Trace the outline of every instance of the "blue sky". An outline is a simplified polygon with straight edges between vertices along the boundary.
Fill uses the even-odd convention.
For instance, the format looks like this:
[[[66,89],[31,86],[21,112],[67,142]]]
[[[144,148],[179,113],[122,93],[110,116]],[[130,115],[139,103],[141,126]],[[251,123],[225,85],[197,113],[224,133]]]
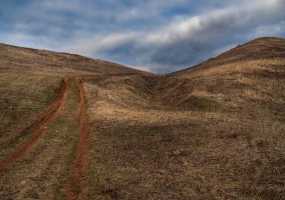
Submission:
[[[285,0],[202,0],[196,1],[190,0],[71,0],[11,0],[0,2],[0,42],[29,47],[69,52],[96,58],[106,59],[142,69],[160,73],[164,73],[188,67],[201,61],[254,38],[264,36],[285,36]]]

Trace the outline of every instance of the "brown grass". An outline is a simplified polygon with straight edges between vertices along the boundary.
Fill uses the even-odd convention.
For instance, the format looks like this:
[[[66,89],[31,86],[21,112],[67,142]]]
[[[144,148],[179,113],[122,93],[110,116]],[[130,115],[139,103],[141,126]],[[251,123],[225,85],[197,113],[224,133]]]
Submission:
[[[19,91],[24,87],[26,94],[31,83],[41,83],[34,77],[48,77],[40,80],[59,80],[66,75],[71,78],[63,111],[54,122],[50,123],[46,133],[41,137],[25,157],[18,160],[0,179],[0,200],[13,199],[122,199],[198,199],[246,199],[279,200],[285,197],[285,152],[285,87],[285,47],[284,39],[263,38],[241,46],[206,62],[194,68],[162,76],[139,72],[101,61],[94,61],[77,56],[9,47],[9,51],[15,53],[7,55],[0,51],[2,58],[0,66],[5,73],[1,72],[2,87],[11,86],[5,91]],[[16,85],[9,82],[16,73],[22,70],[19,66],[26,67],[26,79],[20,78]],[[15,92],[6,96],[12,100],[19,95]],[[39,86],[39,97],[43,98],[44,87]],[[18,99],[14,104],[29,107],[27,103],[21,104]],[[84,83],[78,85],[75,78],[81,79]],[[5,145],[2,151],[7,152],[10,145]],[[0,138],[10,137],[10,132]],[[12,118],[4,118],[10,122],[14,122]],[[47,90],[49,95],[54,96],[52,91]],[[20,117],[14,120],[21,122]],[[4,145],[6,140],[1,139]],[[42,109],[48,104],[43,104]]]

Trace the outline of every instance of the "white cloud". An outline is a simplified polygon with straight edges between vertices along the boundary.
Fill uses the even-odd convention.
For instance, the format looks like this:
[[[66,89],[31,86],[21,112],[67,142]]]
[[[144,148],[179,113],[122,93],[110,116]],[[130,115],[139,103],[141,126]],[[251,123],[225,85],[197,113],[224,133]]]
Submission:
[[[102,35],[98,35],[93,37],[89,35],[90,36],[82,37],[78,37],[78,36],[74,38],[70,46],[66,47],[67,50],[70,50],[74,52],[79,51],[82,53],[91,55],[95,53],[109,50],[132,40],[136,40],[137,36],[138,36],[137,33],[131,32],[127,33],[117,33],[106,35],[107,36]]]

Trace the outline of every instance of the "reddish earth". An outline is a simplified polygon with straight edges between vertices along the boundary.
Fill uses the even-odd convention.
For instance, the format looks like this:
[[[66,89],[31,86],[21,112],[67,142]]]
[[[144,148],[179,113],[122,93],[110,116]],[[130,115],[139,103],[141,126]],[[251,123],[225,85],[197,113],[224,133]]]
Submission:
[[[71,172],[68,182],[66,186],[66,197],[70,200],[82,198],[82,196],[87,192],[85,191],[87,182],[86,178],[87,174],[86,171],[88,163],[88,122],[86,110],[85,94],[85,90],[83,85],[83,81],[79,78],[73,77],[74,81],[79,92],[78,96],[80,97],[78,117],[80,129],[80,136],[79,141],[76,147],[75,158],[70,170]],[[57,118],[59,111],[63,108],[67,94],[67,90],[69,83],[72,80],[65,78],[62,85],[59,90],[57,97],[48,107],[44,113],[40,114],[37,120],[31,125],[20,132],[22,133],[27,131],[31,131],[32,135],[30,139],[19,146],[14,152],[7,156],[8,157],[0,162],[0,173],[9,167],[13,163],[27,154],[33,147],[37,142],[41,136],[45,133],[49,124]]]
[[[80,94],[80,106],[79,115],[80,133],[80,137],[79,142],[76,149],[76,155],[71,171],[70,179],[66,187],[66,196],[68,200],[82,199],[84,195],[86,187],[87,177],[86,178],[87,173],[86,171],[88,163],[88,136],[89,138],[88,129],[88,123],[86,111],[85,92],[85,91],[82,80],[77,80],[76,82],[78,86]]]
[[[13,163],[17,160],[23,157],[33,146],[44,133],[47,129],[47,125],[51,122],[57,117],[59,112],[63,106],[68,84],[68,80],[66,79],[65,78],[59,90],[57,98],[49,105],[45,112],[40,114],[38,118],[39,119],[34,122],[28,127],[21,131],[20,130],[20,134],[25,132],[27,131],[31,131],[32,133],[32,137],[27,141],[17,147],[14,152],[13,152],[9,155],[4,160],[0,161],[0,173],[7,168]]]

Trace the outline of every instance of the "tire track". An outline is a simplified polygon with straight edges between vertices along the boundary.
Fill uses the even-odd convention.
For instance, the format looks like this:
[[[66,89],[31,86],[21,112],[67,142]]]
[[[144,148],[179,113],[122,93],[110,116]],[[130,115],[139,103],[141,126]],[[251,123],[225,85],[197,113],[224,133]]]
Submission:
[[[7,156],[4,160],[0,161],[0,173],[1,173],[17,160],[23,157],[33,146],[39,139],[47,129],[47,125],[51,122],[56,118],[58,113],[62,108],[64,105],[64,103],[67,91],[68,83],[69,79],[65,78],[61,86],[57,97],[48,107],[46,112],[41,115],[43,116],[39,116],[39,120],[37,120],[31,124],[31,125],[20,132],[21,133],[28,131],[30,131],[32,134],[31,138],[27,141],[17,147],[14,152],[13,152]]]
[[[71,172],[69,180],[66,186],[66,199],[69,200],[85,199],[87,197],[83,197],[86,195],[87,189],[87,169],[89,160],[88,157],[88,152],[89,144],[88,140],[89,138],[88,125],[88,121],[86,109],[85,90],[83,85],[83,81],[77,79],[76,82],[78,86],[80,95],[80,106],[79,115],[80,135],[79,142],[76,148],[76,150],[75,159],[71,168]]]

